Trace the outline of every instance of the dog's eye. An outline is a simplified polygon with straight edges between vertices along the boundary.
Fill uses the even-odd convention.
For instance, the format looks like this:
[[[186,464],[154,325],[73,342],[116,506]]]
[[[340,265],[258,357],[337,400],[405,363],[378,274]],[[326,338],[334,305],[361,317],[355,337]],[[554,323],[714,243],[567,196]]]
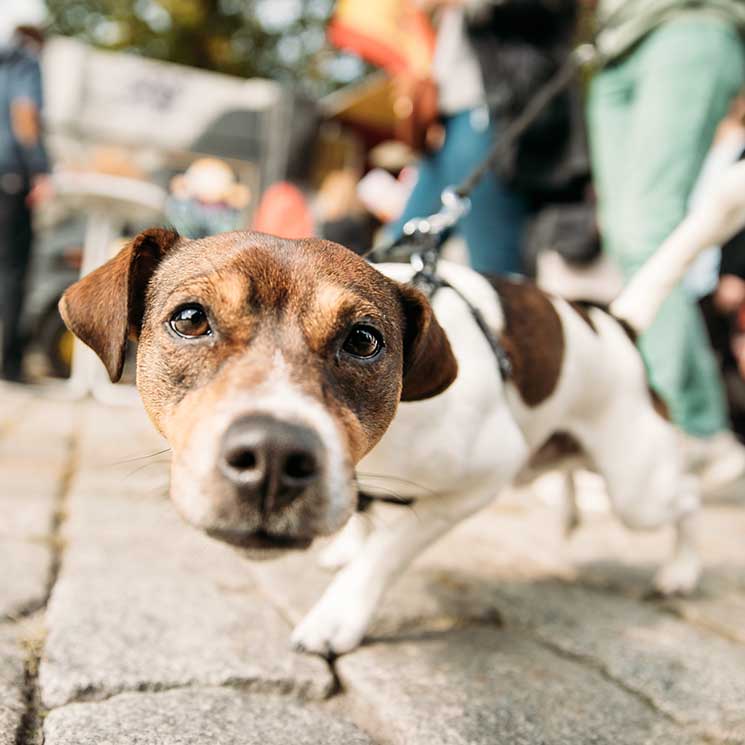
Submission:
[[[342,348],[346,352],[356,357],[367,359],[373,358],[379,353],[383,346],[383,340],[381,335],[377,330],[370,326],[360,324],[353,327],[345,340]]]
[[[205,310],[200,305],[190,305],[181,308],[174,313],[171,318],[169,324],[172,330],[178,335],[185,338],[194,338],[211,334],[211,330]]]

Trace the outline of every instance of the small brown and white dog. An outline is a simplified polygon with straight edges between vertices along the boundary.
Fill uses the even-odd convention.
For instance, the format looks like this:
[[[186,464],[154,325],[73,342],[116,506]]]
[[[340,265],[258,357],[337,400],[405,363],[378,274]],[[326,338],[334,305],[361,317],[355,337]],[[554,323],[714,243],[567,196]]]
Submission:
[[[68,327],[100,356],[114,382],[121,376],[127,338],[138,338],[137,382],[147,413],[173,449],[171,496],[182,515],[195,526],[255,557],[308,546],[315,537],[335,533],[349,521],[357,505],[355,468],[391,477],[417,505],[369,534],[353,521],[331,553],[347,562],[292,637],[297,648],[326,655],[344,653],[358,645],[386,588],[418,553],[461,520],[488,504],[529,465],[532,457],[557,433],[570,434],[604,478],[615,513],[632,529],[650,529],[670,524],[677,529],[676,551],[654,580],[662,593],[687,592],[695,586],[700,568],[690,529],[698,503],[695,480],[685,473],[674,427],[655,409],[642,361],[626,329],[643,330],[694,253],[745,220],[736,209],[718,209],[687,220],[608,311],[574,305],[545,294],[527,282],[491,281],[465,267],[442,262],[440,274],[479,310],[510,356],[513,372],[506,380],[500,375],[493,351],[461,295],[446,287],[436,293],[432,304],[408,283],[412,268],[398,264],[372,266],[339,245],[317,240],[285,241],[259,233],[235,232],[191,242],[163,228],[143,232],[109,262],[70,287],[59,305]]]

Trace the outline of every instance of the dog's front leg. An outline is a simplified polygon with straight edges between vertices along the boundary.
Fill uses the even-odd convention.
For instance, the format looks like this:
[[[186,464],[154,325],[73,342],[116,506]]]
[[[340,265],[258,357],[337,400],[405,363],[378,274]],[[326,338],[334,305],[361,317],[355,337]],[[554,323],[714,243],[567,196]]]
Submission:
[[[402,508],[398,515],[376,531],[368,538],[359,554],[338,573],[319,601],[293,632],[292,642],[295,649],[328,657],[348,652],[358,646],[383,595],[392,582],[421,551],[459,522],[487,504],[499,492],[499,484],[493,484],[448,497],[432,497],[419,501],[411,508]]]
[[[319,558],[319,565],[327,569],[340,569],[346,565],[363,550],[364,545],[372,530],[371,517],[364,512],[358,512],[353,515],[340,533],[336,536],[331,544],[325,548]]]

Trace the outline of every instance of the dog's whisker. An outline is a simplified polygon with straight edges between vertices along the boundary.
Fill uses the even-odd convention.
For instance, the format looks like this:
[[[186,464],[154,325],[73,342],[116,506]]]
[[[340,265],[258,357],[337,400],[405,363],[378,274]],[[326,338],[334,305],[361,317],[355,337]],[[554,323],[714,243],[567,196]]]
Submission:
[[[110,466],[117,466],[141,460],[145,460],[151,458],[171,452],[171,448],[165,448],[165,449],[148,454],[140,456],[136,456],[129,458],[114,461],[108,464]]]
[[[161,460],[157,461],[152,461],[148,463],[142,465],[126,474],[124,478],[127,479],[133,476],[143,470],[150,467],[158,465],[164,465],[169,463],[169,460]]]
[[[435,491],[417,482],[396,476],[382,474],[378,474],[366,472],[358,472],[358,475],[364,478],[388,481],[395,481],[407,485],[413,486],[423,491],[432,495],[436,494]]]

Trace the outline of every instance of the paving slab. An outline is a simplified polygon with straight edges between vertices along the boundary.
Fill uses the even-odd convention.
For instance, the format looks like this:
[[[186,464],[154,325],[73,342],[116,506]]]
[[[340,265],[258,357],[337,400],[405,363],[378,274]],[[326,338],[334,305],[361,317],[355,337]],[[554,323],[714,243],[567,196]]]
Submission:
[[[42,606],[46,600],[51,562],[51,552],[48,544],[14,540],[0,537],[0,621],[16,618]]]
[[[24,691],[25,682],[24,657],[22,649],[9,625],[0,625],[0,745],[17,745],[17,733],[22,721],[25,710]]]
[[[51,537],[53,518],[70,455],[72,433],[74,426],[71,404],[51,404],[30,400],[14,411],[15,420],[0,428],[0,565],[2,572],[0,579],[0,619],[16,617],[42,605],[46,598],[52,560]]]
[[[122,694],[102,703],[71,704],[49,713],[44,723],[45,745],[336,745],[374,745],[373,741],[354,725],[316,709],[300,706],[288,699],[249,694],[237,690],[214,688],[197,688],[145,694],[132,693]]]
[[[35,399],[14,413],[14,420],[9,425],[0,442],[0,459],[11,457],[18,463],[30,464],[32,468],[34,463],[55,462],[64,462],[67,456],[70,436],[76,427],[80,409],[74,402]]]
[[[212,541],[183,523],[167,499],[136,492],[121,496],[88,488],[86,471],[72,484],[64,533],[66,546],[61,571],[48,606],[47,622],[49,633],[40,673],[43,704],[53,708],[75,700],[101,699],[126,690],[151,690],[195,684],[213,685],[238,683],[258,690],[285,691],[309,698],[324,698],[335,685],[327,665],[319,659],[293,655],[289,647],[290,626],[252,581],[245,559],[228,547]]]
[[[529,515],[503,514],[494,509],[469,520],[424,554],[390,591],[371,628],[370,636],[377,645],[339,660],[338,670],[348,672],[357,654],[378,656],[378,664],[405,688],[422,670],[406,673],[386,651],[386,643],[398,647],[399,640],[429,631],[441,632],[444,640],[457,637],[464,628],[492,626],[495,635],[520,630],[561,654],[578,660],[653,704],[661,715],[689,727],[701,735],[745,743],[745,646],[674,617],[669,606],[642,601],[658,559],[664,558],[666,536],[656,545],[649,536],[624,538],[611,543],[610,560],[595,567],[609,567],[621,581],[616,590],[607,588],[597,575],[594,580],[598,588],[583,586],[584,565],[574,565],[567,549],[546,550],[555,539],[547,535],[559,525],[537,522]],[[286,603],[286,614],[296,622],[310,608],[331,578],[308,558],[289,556],[281,561],[252,566],[252,571],[277,603]],[[603,530],[584,540],[582,553],[588,563],[603,555]],[[628,554],[628,563],[613,553],[625,542],[627,550],[637,545],[643,555]],[[365,672],[357,672],[354,678],[341,677],[360,691]],[[396,683],[391,683],[390,696],[397,696]],[[724,602],[718,594],[710,602]],[[716,610],[724,615],[724,604]]]
[[[148,419],[143,407],[139,405],[124,407],[107,407],[91,401],[80,411],[81,427],[79,447],[79,456],[82,464],[106,469],[121,468],[127,472],[131,472],[148,462],[147,456],[167,448],[167,443],[162,439]]]
[[[691,623],[745,644],[745,508],[728,505],[706,505],[699,516],[697,539],[704,567],[699,589],[689,597],[672,599],[665,607]],[[641,599],[647,594],[649,578],[670,553],[672,546],[672,530],[658,531],[650,535],[638,534],[625,530],[609,516],[592,516],[567,545],[567,553],[575,571],[575,579],[582,584],[616,594]]]
[[[595,671],[555,655],[520,633],[475,628],[443,633],[429,633],[391,643],[375,644],[338,659],[337,666],[341,681],[355,703],[356,717],[374,737],[379,732],[396,745],[572,745],[580,742],[601,745],[643,745],[697,742],[638,698],[625,692]]]
[[[47,540],[61,477],[67,478],[73,432],[75,474],[68,484],[62,566],[46,615],[48,634],[40,671],[41,703],[52,710],[44,723],[47,743],[297,743],[372,742],[440,745],[606,743],[745,743],[745,509],[711,505],[702,516],[702,543],[706,572],[701,592],[690,599],[655,604],[643,600],[653,573],[670,549],[671,533],[629,534],[608,514],[591,512],[569,542],[563,539],[560,510],[514,494],[460,526],[418,560],[391,591],[373,625],[370,643],[336,662],[344,694],[321,706],[336,684],[325,662],[289,652],[290,629],[319,597],[332,575],[316,566],[315,552],[292,554],[277,562],[253,563],[181,522],[166,495],[168,452],[139,407],[112,409],[91,403],[39,405],[31,398],[9,400],[0,386],[0,618],[44,601],[51,557]],[[0,633],[0,745],[12,745],[23,708],[23,654],[17,644],[4,644]],[[367,735],[344,720],[348,713]]]
[[[630,690],[635,691],[672,719],[708,736],[733,742],[745,742],[745,646],[688,624],[650,603],[646,604],[608,593],[595,592],[573,584],[546,581],[546,582],[503,584],[493,590],[503,598],[500,606],[506,626],[526,629],[552,648],[586,662]]]
[[[48,537],[52,526],[52,520],[66,464],[37,463],[32,470],[25,464],[19,464],[9,457],[0,456],[0,541],[6,538],[15,539],[36,539]]]

